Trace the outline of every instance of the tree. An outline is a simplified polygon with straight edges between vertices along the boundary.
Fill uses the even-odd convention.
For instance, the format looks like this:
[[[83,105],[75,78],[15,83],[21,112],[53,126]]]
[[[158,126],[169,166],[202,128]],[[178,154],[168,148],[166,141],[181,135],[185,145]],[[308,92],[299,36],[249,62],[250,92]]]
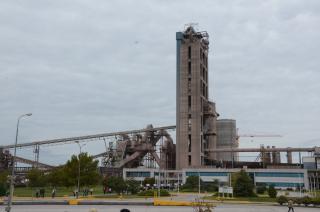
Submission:
[[[8,184],[8,174],[9,172],[8,171],[4,171],[0,173],[0,197],[3,196],[5,196],[7,192]]]
[[[219,190],[219,182],[218,180],[214,180],[213,182],[204,183],[203,182],[204,186],[201,186],[201,190],[209,191],[210,192],[214,192]]]
[[[131,194],[135,194],[139,192],[140,188],[140,183],[138,181],[131,179],[129,179],[125,181],[125,183],[127,187],[127,191],[131,193]]]
[[[4,171],[0,173],[0,184],[6,185],[7,183],[8,185],[8,180],[9,172],[8,171]]]
[[[38,169],[34,168],[35,169],[32,169],[28,172],[26,177],[28,180],[28,185],[31,187],[42,187],[46,185],[47,181],[46,177],[43,171],[42,171]]]
[[[270,185],[268,189],[268,194],[270,198],[276,198],[277,194],[277,192],[274,186],[275,185]]]
[[[251,179],[247,173],[243,170],[242,170],[239,172],[234,174],[233,184],[235,197],[236,196],[245,197],[255,196],[255,195],[254,191],[253,193],[254,185]]]
[[[122,177],[118,177],[112,176],[110,177],[106,177],[103,181],[103,186],[106,187],[111,188],[113,192],[114,191],[119,194],[123,192],[127,187],[126,183],[125,182]]]
[[[98,184],[100,180],[100,176],[98,172],[98,160],[95,160],[86,153],[82,153],[79,155],[80,161],[80,186],[89,186]],[[68,187],[77,185],[79,172],[79,163],[78,156],[74,155],[72,155],[71,159],[67,161],[63,168],[63,173],[64,171],[63,178],[64,186]]]
[[[48,182],[52,187],[59,186],[64,186],[66,185],[65,181],[67,178],[67,177],[64,171],[64,167],[58,167],[54,169],[48,174]]]
[[[199,189],[199,176],[190,176],[186,179],[186,183],[183,185],[183,189],[189,190],[196,191]],[[203,187],[204,189],[204,184],[202,180],[200,178],[200,189],[203,190],[204,190]]]

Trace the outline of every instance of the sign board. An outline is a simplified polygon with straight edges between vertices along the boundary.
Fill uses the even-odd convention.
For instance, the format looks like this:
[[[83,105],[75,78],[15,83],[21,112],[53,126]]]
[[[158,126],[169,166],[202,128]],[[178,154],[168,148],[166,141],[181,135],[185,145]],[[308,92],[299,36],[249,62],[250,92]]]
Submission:
[[[233,194],[233,187],[232,187],[222,186],[224,187],[219,187],[219,193]]]

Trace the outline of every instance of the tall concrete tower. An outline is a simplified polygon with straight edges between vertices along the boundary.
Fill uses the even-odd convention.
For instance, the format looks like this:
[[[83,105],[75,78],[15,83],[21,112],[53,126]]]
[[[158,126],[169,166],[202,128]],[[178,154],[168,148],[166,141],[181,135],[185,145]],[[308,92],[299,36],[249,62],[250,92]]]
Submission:
[[[177,47],[177,72],[176,117],[176,142],[177,146],[176,151],[176,161],[177,169],[200,167],[204,165],[206,161],[215,159],[215,153],[206,153],[205,149],[209,148],[212,149],[216,148],[216,119],[217,115],[215,108],[215,103],[208,101],[208,63],[209,37],[207,32],[197,32],[192,26],[188,26],[185,31],[176,33]]]

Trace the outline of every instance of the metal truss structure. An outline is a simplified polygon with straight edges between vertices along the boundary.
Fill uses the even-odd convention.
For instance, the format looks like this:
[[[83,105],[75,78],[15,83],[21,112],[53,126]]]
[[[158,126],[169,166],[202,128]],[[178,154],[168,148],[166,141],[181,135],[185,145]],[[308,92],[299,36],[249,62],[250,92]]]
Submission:
[[[18,144],[17,148],[27,148],[32,147],[34,148],[35,160],[26,159],[21,157],[16,157],[16,162],[27,164],[42,169],[52,169],[54,166],[49,165],[39,162],[40,146],[45,145],[65,144],[79,142],[87,142],[101,140],[105,140],[108,138],[116,138],[115,146],[113,142],[109,142],[109,148],[106,147],[106,151],[100,154],[91,156],[94,158],[102,158],[102,164],[106,167],[113,167],[117,168],[130,167],[137,167],[142,165],[155,167],[155,163],[160,167],[166,169],[175,169],[175,145],[170,135],[167,131],[175,129],[175,126],[167,126],[155,128],[151,125],[148,125],[145,129],[125,131],[116,132],[66,138],[47,140]],[[7,168],[12,165],[10,161],[12,157],[9,152],[9,149],[14,148],[14,145],[8,145],[4,146],[0,146],[0,156],[3,160],[0,161],[0,167]]]

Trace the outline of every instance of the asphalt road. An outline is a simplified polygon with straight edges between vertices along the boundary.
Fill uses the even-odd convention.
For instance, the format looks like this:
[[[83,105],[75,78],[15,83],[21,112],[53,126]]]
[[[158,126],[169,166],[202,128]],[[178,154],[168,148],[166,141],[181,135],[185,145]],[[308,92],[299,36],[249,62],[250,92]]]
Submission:
[[[15,206],[12,208],[12,212],[88,212],[90,208],[96,208],[100,212],[119,212],[123,208],[128,208],[132,212],[194,212],[193,208],[189,207],[168,207],[160,206],[162,207],[146,206],[66,206],[62,205],[58,206],[51,205],[40,205],[38,206]],[[213,210],[216,212],[287,212],[287,207],[273,206],[240,205],[232,204],[223,204],[225,205],[220,205]],[[297,212],[319,212],[320,210],[319,208],[312,208],[298,207],[294,209]],[[0,211],[3,212],[4,210],[4,206],[0,206]]]

